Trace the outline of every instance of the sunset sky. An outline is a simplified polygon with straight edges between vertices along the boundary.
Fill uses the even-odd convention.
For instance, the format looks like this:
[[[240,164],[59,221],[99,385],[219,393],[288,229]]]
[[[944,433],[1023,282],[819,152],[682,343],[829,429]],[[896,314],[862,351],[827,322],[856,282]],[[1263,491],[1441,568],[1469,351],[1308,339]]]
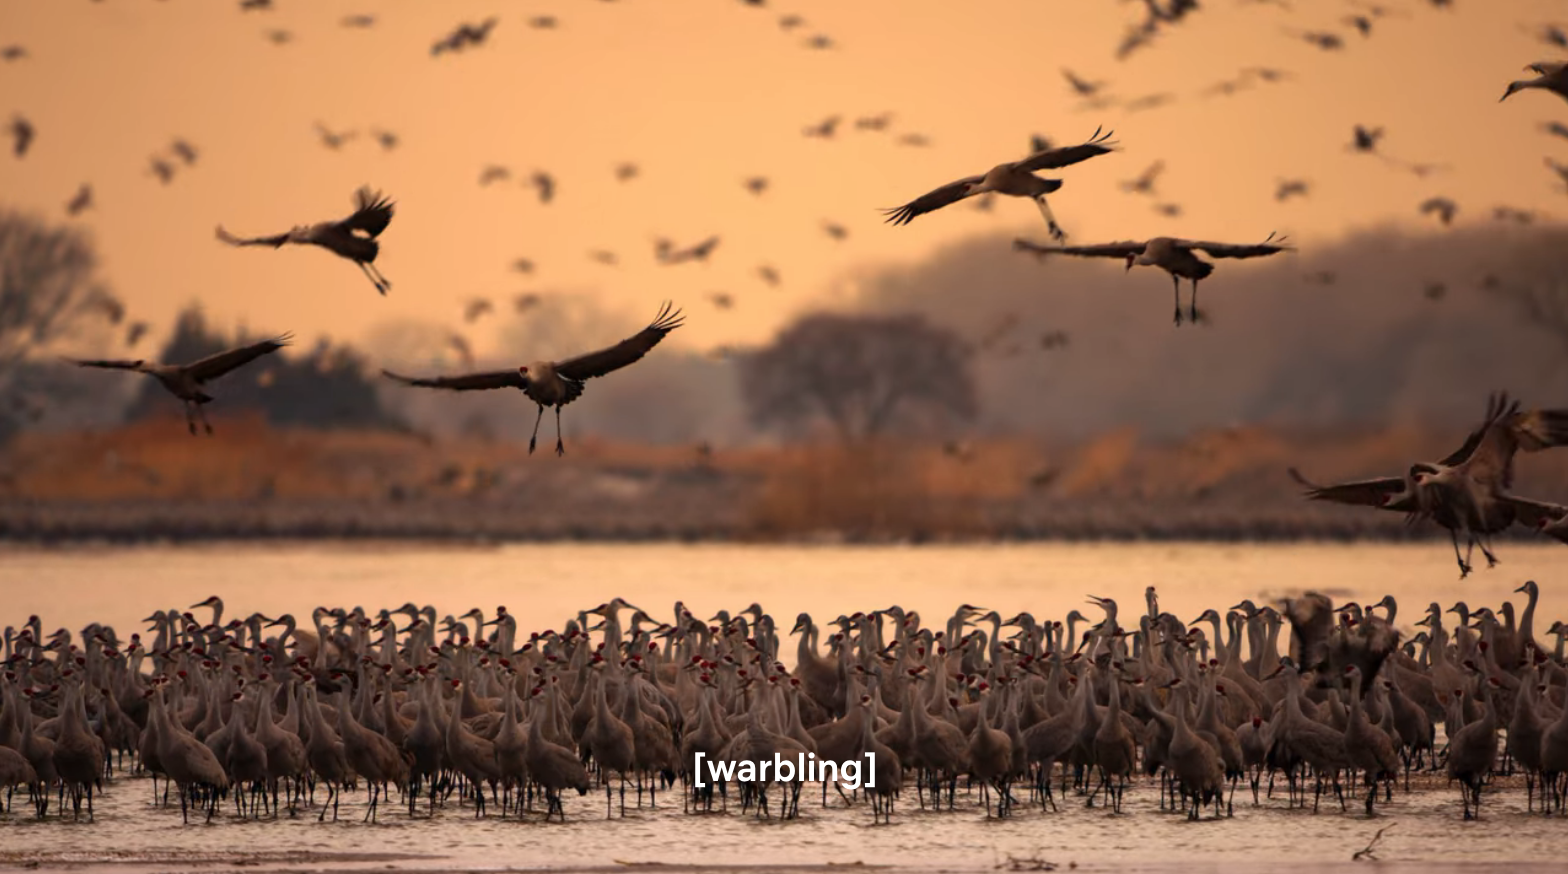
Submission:
[[[24,159],[0,152],[0,201],[64,220],[63,205],[83,181],[93,184],[97,206],[80,217],[100,242],[106,278],[137,315],[162,328],[180,307],[199,300],[220,324],[361,342],[392,323],[420,321],[459,327],[466,299],[494,297],[499,315],[468,332],[480,356],[550,354],[500,348],[512,296],[527,291],[597,294],[618,320],[607,341],[672,297],[691,317],[672,342],[697,347],[763,340],[795,312],[854,300],[854,277],[883,264],[917,264],[945,246],[982,233],[1044,234],[1038,214],[1027,202],[999,202],[991,214],[956,206],[893,229],[876,211],[1023,154],[1031,132],[1074,143],[1104,124],[1125,150],[1067,169],[1052,205],[1076,243],[1168,234],[1249,242],[1279,230],[1304,248],[1387,222],[1436,226],[1415,213],[1419,201],[1440,193],[1460,202],[1459,223],[1486,222],[1501,203],[1561,215],[1564,194],[1542,157],[1568,158],[1568,142],[1541,133],[1541,122],[1568,119],[1568,103],[1538,90],[1497,102],[1525,63],[1562,56],[1530,29],[1568,10],[1557,0],[1459,0],[1447,11],[1416,0],[1394,3],[1365,39],[1341,20],[1367,6],[1332,0],[1295,0],[1293,7],[1214,0],[1123,62],[1112,57],[1123,28],[1142,17],[1142,4],[1101,0],[772,0],[761,8],[733,0],[357,0],[275,0],[276,10],[243,12],[231,0],[12,0],[0,5],[0,44],[22,44],[29,56],[0,66],[0,115],[25,114],[38,136]],[[395,286],[382,300],[354,266],[320,251],[227,248],[213,238],[214,225],[253,235],[348,214],[351,191],[364,182],[383,189],[398,202],[379,265]],[[1170,91],[1176,102],[1148,111],[1084,110],[1063,79],[1065,67],[1127,99]],[[1452,166],[1425,179],[1346,148],[1354,124],[1384,125],[1388,155]],[[651,253],[656,235],[690,245],[713,233],[724,237],[710,264],[658,266]],[[500,17],[485,46],[432,59],[429,46],[461,22]],[[1169,219],[1117,186],[1161,159],[1160,200],[1181,204],[1185,215]],[[1222,98],[1198,93],[1254,64],[1282,68],[1293,77]],[[148,170],[176,136],[194,143],[201,155],[165,188]],[[554,173],[560,189],[548,207],[519,181],[538,168]],[[1311,197],[1277,205],[1273,187],[1282,176],[1312,180]],[[1333,29],[1346,49],[1326,53],[1286,30]],[[324,149],[312,127],[360,130],[339,152]],[[801,130],[833,114],[845,116],[834,140],[806,139]],[[855,131],[854,117],[894,112],[889,132]],[[512,181],[481,188],[477,176],[491,162],[512,168]],[[768,175],[774,186],[758,199],[740,184],[749,175]],[[765,262],[782,272],[783,286],[771,290],[754,273]],[[735,310],[717,311],[703,296],[717,290],[736,296]],[[640,165],[640,178],[618,183],[612,170],[623,160]],[[396,131],[399,147],[383,152],[369,129]],[[837,243],[822,232],[822,221],[842,222],[851,236]],[[928,149],[894,144],[907,131],[930,137]],[[591,249],[616,251],[620,268],[591,262]],[[373,28],[344,28],[343,17],[373,13]],[[838,45],[823,52],[802,45],[820,32]],[[519,256],[539,264],[531,278],[509,269]],[[798,13],[807,24],[787,33],[777,22]],[[557,29],[529,27],[538,15],[555,16]],[[273,28],[293,34],[282,46],[265,36]]]

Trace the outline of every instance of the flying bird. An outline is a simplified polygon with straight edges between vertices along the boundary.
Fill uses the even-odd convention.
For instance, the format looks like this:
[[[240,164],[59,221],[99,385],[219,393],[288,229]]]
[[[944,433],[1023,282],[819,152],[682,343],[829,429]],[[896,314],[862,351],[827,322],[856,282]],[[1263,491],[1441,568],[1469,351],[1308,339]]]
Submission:
[[[176,138],[172,143],[170,147],[171,152],[181,159],[187,166],[194,165],[198,157],[198,152],[190,143],[182,139]]]
[[[372,135],[384,151],[390,151],[395,149],[399,145],[400,139],[398,135],[393,131],[382,129],[372,129]]]
[[[510,171],[507,167],[492,164],[483,168],[478,179],[479,185],[483,186],[487,186],[495,182],[505,181],[509,179],[511,175]]]
[[[1366,153],[1372,153],[1376,151],[1379,140],[1383,137],[1384,131],[1383,127],[1369,128],[1357,123],[1353,130],[1353,141],[1347,146],[1348,150]]]
[[[1310,192],[1310,182],[1302,179],[1283,179],[1278,181],[1274,197],[1279,202],[1284,202],[1295,196],[1306,197]]]
[[[779,272],[775,267],[765,264],[758,266],[757,271],[758,276],[767,284],[772,287],[777,287],[781,281],[781,277]]]
[[[1156,195],[1155,185],[1165,166],[1163,160],[1157,160],[1138,176],[1131,180],[1126,180],[1119,183],[1120,188],[1125,192],[1135,194]]]
[[[817,34],[805,40],[803,44],[808,48],[818,50],[825,50],[834,48],[836,45],[835,41],[829,36],[824,34]]]
[[[711,292],[706,295],[709,300],[716,308],[724,310],[732,309],[734,305],[734,299],[732,295],[726,292]]]
[[[19,114],[14,116],[9,126],[9,131],[13,138],[13,155],[19,159],[25,157],[35,137],[35,127],[25,118]]]
[[[65,359],[79,366],[134,371],[154,377],[162,386],[184,403],[188,429],[192,435],[196,435],[198,419],[209,435],[214,432],[201,407],[215,399],[204,391],[204,385],[262,356],[277,351],[290,343],[290,334],[279,337],[218,353],[188,364],[175,365],[152,363],[142,360],[91,360]]]
[[[1441,223],[1446,226],[1451,224],[1458,210],[1458,205],[1451,199],[1439,196],[1426,199],[1419,206],[1419,210],[1422,215],[1429,215],[1436,214]]]
[[[93,192],[90,183],[82,183],[77,191],[65,206],[67,215],[74,217],[91,207],[93,203]]]
[[[340,133],[332,131],[319,121],[313,125],[323,145],[331,150],[339,150],[349,140],[357,136],[358,130],[348,130]]]
[[[606,375],[638,361],[670,332],[682,325],[681,313],[666,303],[652,322],[640,332],[608,348],[560,361],[539,361],[510,370],[445,377],[413,378],[383,370],[386,377],[411,386],[437,388],[459,391],[511,388],[519,389],[538,406],[538,415],[529,444],[530,454],[535,450],[539,426],[546,408],[553,407],[556,415],[557,431],[556,453],[559,457],[565,453],[560,426],[560,409],[582,395],[585,380]]]
[[[242,11],[269,11],[273,9],[272,0],[241,0],[239,7]]]
[[[656,259],[662,264],[671,265],[693,260],[706,261],[719,244],[721,239],[718,235],[714,235],[692,246],[677,250],[670,240],[661,238],[655,242],[655,251]]]
[[[618,181],[625,182],[636,178],[639,174],[639,167],[634,163],[624,162],[616,166],[615,171],[615,176]]]
[[[1499,206],[1494,208],[1493,213],[1494,221],[1509,221],[1521,225],[1531,225],[1535,218],[1535,212],[1507,206]]]
[[[1519,451],[1533,452],[1568,445],[1568,410],[1521,410],[1517,401],[1510,404],[1506,393],[1489,398],[1487,414],[1482,424],[1470,433],[1460,448],[1438,462],[1415,462],[1403,475],[1325,486],[1314,485],[1293,468],[1288,471],[1294,480],[1307,489],[1306,498],[1407,513],[1413,519],[1427,517],[1449,531],[1462,579],[1471,571],[1469,557],[1460,553],[1458,536],[1463,531],[1471,548],[1479,544],[1490,565],[1497,562],[1489,547],[1489,536],[1521,520],[1529,527],[1539,527],[1538,518],[1548,507],[1506,493],[1512,487],[1514,455]]]
[[[1060,70],[1073,92],[1078,96],[1085,99],[1092,99],[1100,95],[1105,83],[1101,81],[1091,81],[1083,79],[1067,68]]]
[[[525,258],[519,258],[514,260],[511,266],[513,270],[521,273],[530,274],[536,269],[536,265],[531,259]]]
[[[849,233],[847,228],[840,224],[825,220],[822,224],[822,228],[827,235],[833,239],[840,242],[847,239]]]
[[[589,252],[590,259],[598,263],[608,266],[616,266],[618,263],[618,257],[614,252],[607,250],[597,249]]]
[[[162,158],[154,155],[150,160],[149,167],[152,175],[156,176],[162,184],[167,185],[171,183],[174,177],[175,171],[174,166]]]
[[[1061,180],[1045,178],[1035,175],[1035,171],[1065,167],[1116,150],[1116,144],[1109,139],[1113,132],[1101,133],[1098,127],[1095,134],[1082,144],[1039,152],[1019,161],[1000,164],[983,174],[965,178],[937,188],[899,207],[884,210],[888,222],[897,225],[907,224],[916,217],[970,197],[989,192],[1032,199],[1036,202],[1052,236],[1060,241],[1067,236],[1058,225],[1045,197],[1062,186]]]
[[[27,57],[28,53],[24,46],[17,44],[13,44],[0,48],[0,59],[9,62],[13,62],[21,59]]]
[[[1561,182],[1568,186],[1568,165],[1558,162],[1548,156],[1545,160],[1545,165],[1556,174]]]
[[[549,204],[555,195],[556,183],[552,175],[543,171],[537,171],[532,174],[528,183],[537,190],[539,199],[542,204]]]
[[[806,22],[801,16],[793,14],[787,14],[780,17],[779,21],[779,25],[782,30],[789,31],[804,26]]]
[[[554,16],[546,15],[539,15],[529,19],[529,26],[538,29],[555,29],[558,25],[558,21]]]
[[[543,301],[537,293],[524,293],[514,297],[513,301],[515,312],[524,312],[538,305]]]
[[[1157,237],[1144,242],[1129,241],[1090,246],[1050,247],[1019,239],[1013,244],[1016,250],[1032,252],[1040,256],[1062,254],[1087,257],[1125,258],[1127,271],[1138,265],[1157,266],[1171,275],[1176,303],[1174,321],[1178,326],[1183,322],[1179,301],[1180,280],[1186,278],[1192,282],[1190,317],[1194,323],[1199,321],[1196,299],[1198,282],[1213,273],[1214,265],[1195,256],[1194,251],[1202,251],[1214,258],[1248,258],[1272,255],[1284,251],[1294,251],[1293,247],[1285,245],[1285,238],[1276,239],[1272,233],[1261,244],[1230,244],[1165,237]]]
[[[292,32],[282,29],[269,29],[265,34],[269,40],[276,45],[285,45],[292,41]]]
[[[499,18],[491,16],[479,24],[463,23],[450,33],[433,44],[430,53],[433,58],[444,53],[453,53],[460,52],[471,46],[479,46],[485,42],[490,32],[499,22]]]
[[[835,115],[827,118],[815,125],[809,126],[803,129],[804,136],[828,139],[833,137],[841,120],[841,116]]]
[[[744,187],[753,195],[760,196],[766,191],[770,183],[768,177],[757,176],[747,178],[743,183]]]
[[[1156,203],[1153,208],[1156,213],[1164,216],[1173,218],[1181,216],[1183,211],[1181,205],[1174,203]]]
[[[1130,99],[1123,104],[1123,110],[1129,113],[1141,112],[1151,110],[1175,101],[1177,96],[1169,92],[1158,92]]]
[[[1499,102],[1505,100],[1518,91],[1530,89],[1540,89],[1549,91],[1568,101],[1568,62],[1538,62],[1523,68],[1538,74],[1537,78],[1528,80],[1516,80],[1509,83],[1505,92]]]
[[[217,228],[217,239],[234,246],[269,246],[279,248],[286,244],[315,245],[356,263],[383,296],[391,285],[374,265],[380,249],[378,238],[393,218],[394,204],[366,186],[357,190],[354,196],[356,211],[344,219],[294,227],[288,232],[270,236],[241,238],[229,234],[220,224]]]
[[[1285,33],[1300,39],[1320,49],[1327,51],[1336,51],[1344,48],[1344,40],[1337,34],[1326,31],[1307,31],[1297,30],[1286,28]]]
[[[484,315],[493,312],[493,305],[490,300],[482,298],[473,298],[464,305],[463,318],[466,323],[472,323]]]
[[[346,16],[340,20],[340,26],[348,28],[356,28],[363,29],[372,27],[376,20],[374,16],[369,14],[356,14]]]
[[[1365,38],[1370,37],[1373,25],[1373,19],[1370,15],[1356,14],[1352,14],[1342,18],[1341,22],[1353,28],[1357,31]]]
[[[920,148],[927,147],[931,144],[930,138],[923,134],[918,132],[907,132],[900,135],[895,141],[896,145]]]
[[[859,117],[855,120],[854,125],[857,130],[876,131],[880,132],[887,129],[893,118],[893,114],[889,112],[884,112],[876,115]]]
[[[464,367],[472,367],[474,363],[474,358],[471,347],[467,339],[459,334],[453,332],[448,334],[446,341],[446,346],[457,353]]]
[[[128,326],[124,342],[128,348],[136,346],[141,339],[151,327],[146,321],[137,321]]]

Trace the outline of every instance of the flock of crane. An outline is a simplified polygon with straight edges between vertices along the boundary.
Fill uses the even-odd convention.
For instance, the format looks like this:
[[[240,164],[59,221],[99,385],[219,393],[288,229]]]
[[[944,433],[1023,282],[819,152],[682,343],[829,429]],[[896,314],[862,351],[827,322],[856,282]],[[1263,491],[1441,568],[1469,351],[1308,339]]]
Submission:
[[[566,817],[562,793],[604,791],[606,816],[625,816],[629,786],[637,804],[657,805],[660,791],[677,792],[685,809],[793,817],[816,795],[823,807],[867,804],[875,819],[889,820],[899,799],[937,810],[979,805],[998,818],[1072,798],[1120,812],[1127,788],[1147,786],[1172,813],[1233,815],[1237,802],[1319,807],[1326,792],[1346,811],[1348,794],[1370,815],[1422,769],[1440,770],[1461,787],[1464,818],[1478,816],[1484,790],[1502,776],[1523,773],[1528,808],[1561,813],[1568,790],[1568,714],[1563,621],[1546,629],[1555,645],[1534,637],[1539,587],[1526,581],[1523,609],[1430,605],[1412,637],[1400,631],[1392,595],[1366,607],[1310,593],[1280,603],[1207,609],[1188,622],[1161,610],[1152,585],[1136,618],[1123,616],[1113,598],[1089,598],[1104,615],[1095,623],[1075,609],[1059,621],[1025,612],[1010,617],[965,603],[937,627],[899,606],[839,616],[824,628],[807,613],[795,620],[794,668],[785,668],[782,629],[759,604],[701,619],[678,601],[667,623],[619,598],[582,611],[559,627],[524,634],[505,606],[440,619],[434,606],[316,608],[306,629],[291,615],[228,618],[220,597],[149,615],[151,642],[100,623],[45,635],[39,616],[5,632],[5,671],[0,676],[0,786],[24,789],[37,816],[92,817],[95,795],[131,790],[127,778],[150,775],[153,803],[212,818],[229,802],[240,817],[337,816],[343,792],[363,793],[367,821],[394,802],[414,818],[471,805],[474,815]],[[726,782],[693,779],[695,761],[862,760],[870,752],[875,769],[858,792],[760,773]]]

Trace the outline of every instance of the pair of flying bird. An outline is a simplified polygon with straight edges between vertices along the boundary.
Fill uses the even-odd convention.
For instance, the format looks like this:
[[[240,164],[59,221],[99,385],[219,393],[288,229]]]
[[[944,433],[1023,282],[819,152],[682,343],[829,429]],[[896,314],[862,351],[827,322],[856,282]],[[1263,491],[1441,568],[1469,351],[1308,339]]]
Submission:
[[[559,427],[560,408],[581,396],[586,379],[607,374],[637,361],[681,323],[680,313],[665,304],[653,322],[639,333],[605,349],[561,361],[538,361],[514,370],[420,379],[382,371],[387,377],[409,385],[460,390],[517,388],[538,405],[539,413],[530,442],[530,453],[535,449],[539,425],[546,407],[555,407],[557,422],[557,454],[565,454]],[[355,193],[356,212],[341,220],[297,226],[282,234],[240,239],[218,226],[218,239],[235,246],[316,245],[356,263],[384,296],[391,283],[373,266],[380,249],[377,239],[393,218],[393,203],[379,193],[363,187]],[[188,364],[166,364],[137,360],[71,360],[80,366],[136,371],[156,378],[163,387],[184,403],[189,432],[196,435],[199,422],[209,435],[213,431],[201,407],[214,399],[205,390],[206,384],[290,343],[288,335],[228,350]]]
[[[1537,530],[1568,544],[1568,507],[1513,495],[1514,457],[1519,451],[1532,452],[1568,445],[1568,409],[1521,411],[1518,401],[1510,402],[1506,393],[1490,398],[1484,423],[1472,431],[1459,449],[1439,461],[1413,463],[1404,475],[1322,486],[1312,483],[1294,468],[1288,470],[1292,478],[1307,489],[1306,498],[1407,513],[1410,522],[1428,518],[1450,532],[1462,579],[1470,573],[1473,548],[1479,545],[1490,567],[1498,562],[1491,549],[1491,536],[1518,524]],[[1466,538],[1466,552],[1460,553],[1459,536]]]
[[[1085,143],[1061,148],[1040,148],[1023,160],[998,165],[983,174],[967,177],[940,187],[899,207],[884,210],[890,224],[905,225],[916,217],[971,197],[990,193],[1030,198],[1037,204],[1052,237],[1060,243],[1067,237],[1055,218],[1045,196],[1060,189],[1063,181],[1036,176],[1037,171],[1064,167],[1117,150],[1110,133],[1098,129]],[[1135,265],[1157,266],[1171,275],[1176,297],[1174,323],[1181,325],[1180,279],[1191,280],[1190,319],[1196,323],[1199,319],[1196,300],[1198,282],[1213,273],[1213,265],[1195,256],[1195,249],[1216,258],[1252,258],[1293,249],[1272,234],[1260,244],[1233,244],[1165,237],[1087,246],[1046,246],[1019,239],[1014,248],[1039,255],[1062,254],[1088,257],[1111,257],[1125,259],[1128,271]]]

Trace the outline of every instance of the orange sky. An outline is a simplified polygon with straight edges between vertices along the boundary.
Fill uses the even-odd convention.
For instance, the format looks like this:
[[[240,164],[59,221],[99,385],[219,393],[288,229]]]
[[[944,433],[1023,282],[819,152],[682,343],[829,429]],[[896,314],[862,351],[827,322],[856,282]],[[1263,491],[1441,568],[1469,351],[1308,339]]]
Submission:
[[[1524,27],[1565,11],[1555,0],[1460,0],[1447,12],[1407,0],[1365,40],[1339,22],[1352,3],[1296,0],[1297,10],[1216,0],[1124,63],[1111,57],[1121,31],[1142,6],[1102,0],[772,0],[761,9],[732,0],[360,0],[277,0],[275,12],[241,12],[231,0],[12,0],[0,5],[0,44],[22,43],[31,57],[0,65],[0,114],[25,113],[39,133],[25,160],[0,153],[2,200],[63,219],[62,206],[83,180],[94,185],[98,207],[81,218],[99,238],[109,282],[140,316],[162,326],[184,304],[199,299],[221,323],[359,341],[379,324],[412,318],[458,326],[464,299],[492,295],[503,315],[469,332],[480,356],[509,352],[522,360],[554,350],[500,350],[508,297],[526,290],[598,293],[630,323],[672,297],[692,315],[674,342],[699,346],[764,339],[790,314],[850,294],[849,275],[880,263],[915,263],[943,245],[981,232],[1043,232],[1032,205],[1005,201],[990,215],[959,206],[893,229],[875,211],[1021,154],[1032,131],[1076,142],[1104,123],[1126,150],[1067,169],[1053,205],[1076,243],[1167,234],[1252,241],[1279,229],[1305,247],[1351,228],[1388,221],[1419,222],[1414,205],[1434,193],[1459,200],[1462,221],[1487,221],[1497,203],[1561,212],[1562,191],[1542,164],[1543,154],[1568,159],[1568,143],[1539,133],[1542,120],[1568,120],[1568,104],[1540,91],[1497,102],[1525,63],[1558,56]],[[368,181],[398,200],[379,264],[395,286],[382,300],[352,265],[319,251],[232,250],[213,239],[214,224],[257,235],[347,214],[351,190]],[[1172,90],[1178,103],[1146,112],[1080,111],[1059,72],[1066,66],[1128,98]],[[1424,180],[1343,148],[1356,122],[1386,125],[1388,153],[1455,168]],[[516,181],[480,189],[477,173],[488,162],[555,173],[557,202],[544,207]],[[689,244],[715,232],[724,236],[711,265],[656,266],[650,241],[660,233]],[[1292,70],[1295,79],[1216,99],[1196,96],[1204,86],[1258,63]],[[459,22],[501,16],[487,46],[432,60],[428,46]],[[148,160],[178,135],[200,148],[200,161],[164,188],[148,173]],[[1163,158],[1162,196],[1187,210],[1172,220],[1116,186]],[[317,119],[334,128],[391,128],[403,144],[387,153],[364,134],[337,153],[323,149],[312,130]],[[1283,34],[1282,27],[1339,29],[1348,47],[1329,54]],[[1317,184],[1311,199],[1276,205],[1272,188],[1279,176],[1307,176]],[[833,113],[847,118],[835,141],[804,139],[800,129]],[[885,110],[896,113],[893,133],[855,132],[848,119]],[[758,200],[739,184],[753,173],[771,176],[775,187]],[[778,266],[785,285],[769,290],[753,273],[763,261]],[[822,31],[841,43],[831,52],[802,48],[803,36]],[[622,185],[611,169],[625,159],[641,164],[642,178]],[[721,289],[737,296],[736,310],[716,311],[702,296]],[[825,218],[846,224],[852,237],[836,244],[819,230]],[[900,131],[928,134],[932,148],[894,146]],[[788,35],[776,23],[782,12],[803,15],[808,27]],[[370,30],[339,27],[344,14],[375,13]],[[588,260],[594,247],[618,252],[619,269]],[[558,30],[530,29],[526,19],[547,13],[560,20]],[[532,279],[508,270],[520,255],[540,264]],[[271,27],[291,30],[295,40],[279,47],[263,36]]]

